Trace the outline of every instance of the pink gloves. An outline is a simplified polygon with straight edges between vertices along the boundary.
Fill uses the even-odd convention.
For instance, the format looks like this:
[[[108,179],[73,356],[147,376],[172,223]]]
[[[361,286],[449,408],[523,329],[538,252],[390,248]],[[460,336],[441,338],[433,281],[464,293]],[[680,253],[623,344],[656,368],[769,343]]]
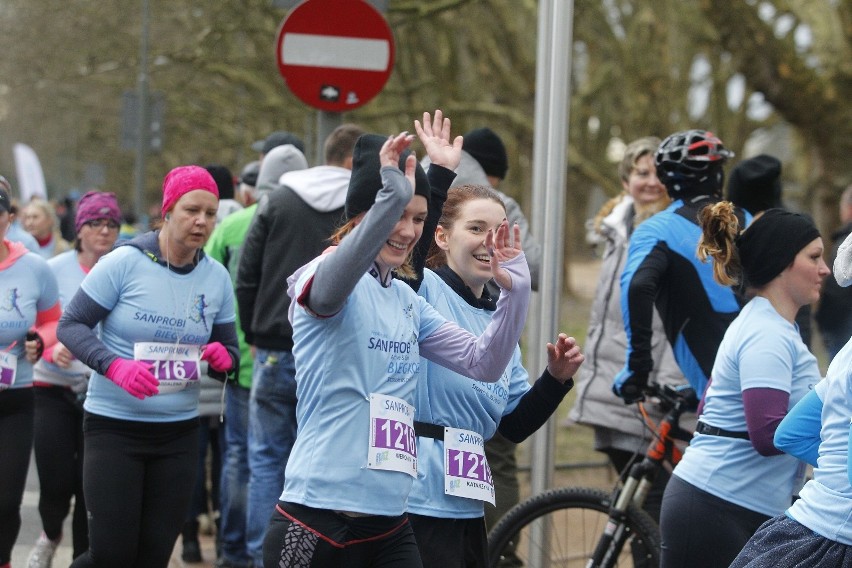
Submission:
[[[106,372],[106,376],[116,384],[133,396],[140,400],[159,393],[158,387],[159,383],[150,371],[151,365],[139,361],[117,358],[109,367]]]
[[[214,342],[206,345],[203,349],[201,359],[207,361],[210,367],[215,371],[220,372],[224,372],[228,371],[232,368],[233,364],[231,357],[226,348],[219,342]]]

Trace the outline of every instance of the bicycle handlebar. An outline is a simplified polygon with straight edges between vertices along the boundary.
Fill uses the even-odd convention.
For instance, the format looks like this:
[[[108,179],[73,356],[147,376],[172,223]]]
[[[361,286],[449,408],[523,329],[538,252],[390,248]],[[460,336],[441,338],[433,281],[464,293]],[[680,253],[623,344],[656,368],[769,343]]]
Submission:
[[[644,394],[657,398],[660,402],[660,406],[666,410],[676,407],[683,411],[694,411],[697,407],[699,402],[694,389],[688,386],[679,387],[675,387],[665,384],[653,383],[647,385],[643,390]]]

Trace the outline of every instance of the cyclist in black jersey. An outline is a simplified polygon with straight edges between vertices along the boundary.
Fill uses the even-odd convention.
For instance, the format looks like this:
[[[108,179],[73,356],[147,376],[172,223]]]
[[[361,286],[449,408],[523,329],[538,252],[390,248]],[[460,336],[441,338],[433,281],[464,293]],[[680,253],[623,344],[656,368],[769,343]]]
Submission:
[[[628,404],[641,400],[643,388],[653,367],[651,348],[653,307],[657,308],[677,362],[690,384],[699,395],[704,392],[718,346],[728,326],[741,309],[740,301],[732,289],[713,282],[712,263],[703,263],[696,257],[696,248],[701,232],[696,218],[701,209],[720,200],[724,178],[723,164],[733,155],[711,131],[689,130],[669,135],[654,154],[657,173],[674,202],[669,207],[640,225],[631,236],[627,260],[621,278],[623,320],[628,341],[627,360],[624,368],[614,379],[613,391]],[[736,213],[742,227],[751,222],[751,214],[737,208]]]

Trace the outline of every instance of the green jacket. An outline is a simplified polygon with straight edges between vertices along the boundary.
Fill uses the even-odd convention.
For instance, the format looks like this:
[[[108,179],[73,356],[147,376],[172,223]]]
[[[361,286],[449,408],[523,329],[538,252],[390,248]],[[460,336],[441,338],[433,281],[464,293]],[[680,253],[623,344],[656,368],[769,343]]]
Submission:
[[[252,205],[229,215],[218,224],[211,235],[204,249],[206,254],[223,264],[228,271],[235,287],[241,247],[255,212],[257,204]],[[236,304],[237,300],[235,295],[235,308],[237,313],[236,327],[241,357],[238,372],[238,383],[245,388],[250,388],[252,380],[253,359],[251,353],[250,346],[246,343],[239,319],[239,308]]]

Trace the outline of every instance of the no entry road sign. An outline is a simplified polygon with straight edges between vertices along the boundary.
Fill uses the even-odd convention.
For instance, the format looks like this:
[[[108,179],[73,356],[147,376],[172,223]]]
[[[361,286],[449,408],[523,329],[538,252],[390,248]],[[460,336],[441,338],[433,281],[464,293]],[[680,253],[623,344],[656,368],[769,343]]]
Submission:
[[[311,106],[324,111],[343,112],[364,105],[379,93],[389,78],[394,63],[394,44],[391,31],[384,17],[373,6],[362,0],[308,0],[294,8],[282,24],[277,39],[277,59],[280,72],[290,90],[301,100]]]

